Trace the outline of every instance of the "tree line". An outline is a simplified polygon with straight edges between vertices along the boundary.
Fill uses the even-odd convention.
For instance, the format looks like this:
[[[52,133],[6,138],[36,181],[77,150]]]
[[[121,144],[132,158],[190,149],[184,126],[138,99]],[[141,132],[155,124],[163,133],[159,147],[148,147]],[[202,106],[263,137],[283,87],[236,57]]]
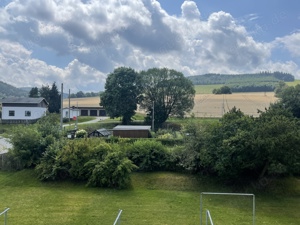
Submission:
[[[195,85],[199,85],[220,84],[225,84],[246,83],[251,82],[249,83],[270,82],[277,82],[281,81],[290,82],[295,80],[294,76],[291,74],[277,71],[275,72],[262,72],[258,73],[242,74],[216,74],[212,73],[208,74],[192,76],[188,77],[193,83]]]

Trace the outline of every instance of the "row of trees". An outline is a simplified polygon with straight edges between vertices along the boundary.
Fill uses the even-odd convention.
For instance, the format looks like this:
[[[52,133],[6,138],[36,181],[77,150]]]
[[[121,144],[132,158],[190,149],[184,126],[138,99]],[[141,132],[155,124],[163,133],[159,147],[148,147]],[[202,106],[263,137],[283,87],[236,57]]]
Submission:
[[[81,91],[76,92],[78,93],[72,93],[70,94],[70,98],[80,98],[91,97],[95,97],[99,96],[99,92],[87,92],[85,93]]]
[[[50,89],[49,85],[43,86],[39,89],[36,87],[32,88],[29,93],[29,97],[35,98],[42,97],[49,103],[48,111],[51,113],[58,113],[60,112],[61,104],[61,95],[59,92],[55,82],[54,82]]]
[[[192,82],[186,78],[184,76],[181,72],[165,68],[162,69],[154,68],[139,73],[130,68],[122,67],[116,69],[110,74],[108,75],[105,86],[105,91],[100,96],[101,104],[111,118],[122,117],[122,124],[128,124],[137,109],[138,105],[143,109],[147,111],[147,116],[145,120],[150,125],[154,115],[154,119],[155,127],[159,127],[167,120],[169,116],[174,116],[183,117],[185,113],[190,111],[194,105],[194,101],[195,91]]]
[[[290,81],[294,81],[295,77],[291,74],[277,71],[275,72],[264,72],[248,74],[209,74],[199,75],[188,77],[193,83],[195,85],[199,85],[220,84],[226,84],[226,85],[238,83],[242,83],[246,84],[247,83],[258,84],[262,82],[276,82],[283,81],[287,82]]]

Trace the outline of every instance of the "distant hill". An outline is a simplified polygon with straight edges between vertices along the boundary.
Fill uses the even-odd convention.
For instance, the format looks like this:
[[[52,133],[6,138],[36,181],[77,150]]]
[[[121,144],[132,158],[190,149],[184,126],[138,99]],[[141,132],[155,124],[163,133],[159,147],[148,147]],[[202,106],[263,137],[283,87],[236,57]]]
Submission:
[[[1,81],[0,82],[0,98],[11,97],[24,97],[28,96],[29,91],[24,90],[20,88],[17,88],[13,86],[8,84]]]
[[[288,73],[278,72],[260,72],[262,73],[244,74],[206,74],[187,77],[192,81],[194,85],[208,85],[217,84],[226,86],[230,87],[232,92],[269,92],[274,91],[280,81],[291,82],[295,80],[294,76]]]
[[[199,85],[220,84],[227,84],[225,85],[237,83],[258,82],[278,82],[280,81],[291,82],[295,80],[294,76],[288,73],[278,72],[260,72],[262,73],[244,74],[213,74],[215,73],[201,75],[191,76],[187,77],[193,82],[194,85]]]

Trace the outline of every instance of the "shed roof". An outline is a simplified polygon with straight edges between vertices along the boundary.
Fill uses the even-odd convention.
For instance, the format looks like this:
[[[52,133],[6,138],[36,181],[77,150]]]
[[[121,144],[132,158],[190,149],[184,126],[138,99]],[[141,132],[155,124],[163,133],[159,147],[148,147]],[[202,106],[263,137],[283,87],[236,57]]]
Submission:
[[[43,101],[48,105],[48,103],[45,99],[40,97],[41,98],[28,98],[22,97],[24,98],[18,98],[13,97],[9,98],[6,98],[1,100],[2,103],[17,103],[26,104],[30,103],[33,104],[31,103],[37,104]]]
[[[102,129],[98,129],[97,131],[104,136],[108,136],[112,134],[107,130],[108,129],[103,128]]]
[[[151,128],[151,126],[134,125],[117,125],[117,126],[112,129],[115,130],[150,130]]]

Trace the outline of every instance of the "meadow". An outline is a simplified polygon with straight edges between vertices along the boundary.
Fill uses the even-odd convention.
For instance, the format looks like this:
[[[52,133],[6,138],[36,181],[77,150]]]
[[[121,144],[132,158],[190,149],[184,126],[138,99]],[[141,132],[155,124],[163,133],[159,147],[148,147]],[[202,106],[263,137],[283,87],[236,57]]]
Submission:
[[[248,192],[256,194],[256,224],[273,225],[277,224],[284,225],[299,225],[300,217],[298,210],[300,206],[300,179],[294,178],[289,178],[277,180],[265,180],[257,185],[251,185],[242,190],[237,190],[233,187],[227,187],[213,179],[194,175],[168,172],[132,173],[132,186],[124,190],[119,190],[99,188],[90,188],[81,183],[68,181],[52,182],[41,182],[37,180],[33,170],[23,170],[15,172],[0,172],[0,209],[10,208],[8,215],[8,224],[36,225],[49,224],[63,225],[68,224],[77,225],[81,224],[90,225],[94,224],[109,225],[113,224],[119,209],[123,210],[121,224],[139,225],[143,224],[160,225],[172,225],[176,224],[185,225],[200,224],[200,193],[209,191],[220,192]],[[240,198],[216,197],[203,198],[203,209],[210,209],[215,224],[230,225],[243,225],[252,224],[252,199],[245,197]]]

